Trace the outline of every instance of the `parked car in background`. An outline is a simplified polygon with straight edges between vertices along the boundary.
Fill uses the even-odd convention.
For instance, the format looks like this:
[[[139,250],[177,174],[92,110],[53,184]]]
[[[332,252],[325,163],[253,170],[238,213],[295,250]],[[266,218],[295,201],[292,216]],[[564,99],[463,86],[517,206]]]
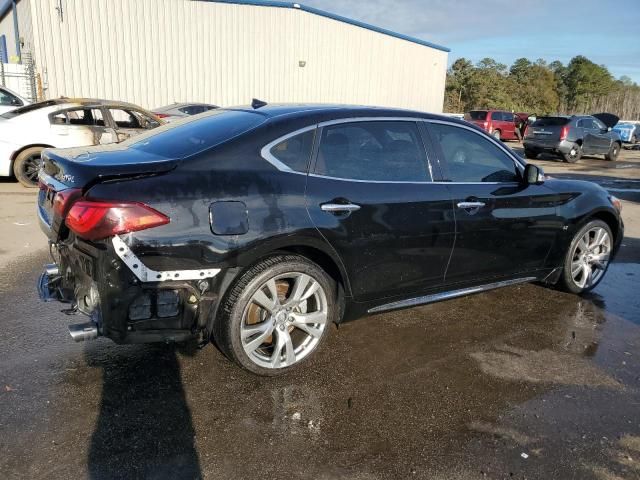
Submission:
[[[174,104],[153,109],[152,111],[158,118],[162,118],[166,122],[170,122],[182,118],[203,113],[210,110],[219,108],[218,106],[209,104],[199,103],[174,103]]]
[[[513,113],[501,110],[473,110],[464,115],[465,120],[478,126],[491,135],[500,140],[517,140],[516,127],[516,120]]]
[[[635,144],[640,142],[640,124],[633,123],[627,122],[623,122],[615,125],[612,130],[616,132],[620,137],[623,142]]]
[[[539,117],[527,130],[523,143],[526,158],[533,159],[543,152],[558,155],[570,164],[576,162],[585,154],[603,154],[607,160],[616,161],[622,145],[619,134],[611,129],[619,121],[616,115],[606,114],[562,116],[547,116]]]
[[[31,104],[30,102],[15,92],[6,87],[0,86],[0,114],[2,114],[20,107]]]
[[[546,178],[539,167],[527,163],[504,144],[466,122],[439,115],[384,108],[305,105],[270,105],[208,112],[144,134],[112,149],[96,148],[45,151],[38,205],[42,228],[48,236],[56,263],[48,265],[39,282],[41,298],[71,303],[71,308],[88,316],[87,322],[69,327],[73,339],[84,340],[105,336],[119,343],[212,340],[231,359],[252,372],[264,375],[283,373],[309,358],[325,342],[333,323],[382,312],[421,305],[519,283],[538,281],[558,285],[575,294],[590,291],[603,277],[624,236],[620,202],[595,183]]]
[[[15,176],[24,186],[33,187],[37,186],[37,179],[42,151],[47,148],[65,148],[117,143],[148,130],[160,126],[163,122],[150,113],[133,104],[105,100],[60,98],[27,105],[0,115],[0,176]]]

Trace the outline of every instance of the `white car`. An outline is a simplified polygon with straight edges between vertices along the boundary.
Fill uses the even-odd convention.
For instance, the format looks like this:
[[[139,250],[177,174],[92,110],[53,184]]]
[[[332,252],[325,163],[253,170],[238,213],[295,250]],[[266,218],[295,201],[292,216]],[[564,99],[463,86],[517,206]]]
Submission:
[[[118,143],[145,131],[159,126],[164,123],[151,113],[133,104],[102,100],[62,98],[40,102],[15,109],[0,115],[0,176],[15,176],[24,186],[36,187],[42,151],[47,148],[67,148]]]
[[[0,86],[0,115],[10,111],[23,106],[31,104],[30,102],[15,92],[6,87]]]

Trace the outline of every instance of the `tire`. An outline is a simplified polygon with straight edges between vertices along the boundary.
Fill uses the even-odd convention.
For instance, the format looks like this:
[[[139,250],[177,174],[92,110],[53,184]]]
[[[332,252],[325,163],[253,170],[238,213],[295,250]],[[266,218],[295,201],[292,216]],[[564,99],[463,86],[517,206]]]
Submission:
[[[634,134],[631,140],[632,145],[633,144],[637,144],[638,142],[638,137]]]
[[[576,163],[582,156],[582,150],[581,145],[577,144],[574,144],[571,151],[565,154],[561,154],[565,162],[570,163]]]
[[[524,151],[525,158],[530,159],[536,159],[539,153],[536,151],[528,149],[525,148]]]
[[[609,152],[605,155],[605,159],[609,161],[616,161],[618,157],[621,147],[619,143],[618,142],[614,142],[611,146]]]
[[[257,263],[245,271],[230,289],[224,300],[214,326],[214,340],[225,355],[250,372],[265,376],[273,376],[286,373],[309,359],[325,342],[333,323],[337,321],[339,311],[337,286],[333,279],[316,264],[301,256],[283,254],[269,257]],[[303,298],[296,308],[286,303],[297,299]],[[278,300],[274,303],[274,289]],[[297,297],[297,286],[302,287]],[[312,324],[308,318],[319,321]]]
[[[493,137],[497,140],[501,140],[501,131],[499,130],[494,130],[492,134]]]
[[[30,188],[38,187],[38,174],[40,167],[41,152],[45,149],[41,147],[32,147],[24,150],[14,159],[13,168],[14,174],[17,180],[24,186]]]
[[[559,280],[559,286],[566,291],[577,294],[588,292],[597,286],[604,276],[609,266],[611,253],[614,243],[613,235],[609,226],[601,220],[594,220],[589,222],[577,231],[570,244],[565,256],[563,264],[563,271]],[[591,248],[596,245],[600,230],[608,236],[601,238],[602,244],[597,254],[589,253]],[[594,240],[593,244],[581,242],[585,236]],[[589,271],[591,276],[582,284]]]

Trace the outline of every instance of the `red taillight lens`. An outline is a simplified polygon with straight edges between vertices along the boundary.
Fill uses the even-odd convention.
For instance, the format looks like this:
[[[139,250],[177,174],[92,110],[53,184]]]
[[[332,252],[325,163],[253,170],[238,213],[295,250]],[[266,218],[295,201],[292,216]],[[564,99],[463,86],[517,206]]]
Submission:
[[[528,124],[525,128],[523,136],[526,137],[528,136],[529,131],[529,127]]]
[[[56,193],[53,200],[53,210],[55,214],[59,216],[64,217],[70,206],[73,201],[81,196],[83,190],[79,189],[67,189]]]
[[[561,130],[560,136],[560,140],[564,140],[567,138],[569,130],[569,127],[567,126],[563,126]]]
[[[67,226],[79,236],[89,240],[98,240],[119,234],[142,230],[168,224],[171,220],[166,216],[146,205],[139,203],[129,203],[83,200],[79,200],[73,204],[67,216],[66,221]]]
[[[168,114],[158,113],[153,114],[158,118],[161,118],[159,119],[170,117],[170,115]]]
[[[487,129],[489,124],[488,125],[488,121],[484,121],[483,124],[483,128],[486,130]]]

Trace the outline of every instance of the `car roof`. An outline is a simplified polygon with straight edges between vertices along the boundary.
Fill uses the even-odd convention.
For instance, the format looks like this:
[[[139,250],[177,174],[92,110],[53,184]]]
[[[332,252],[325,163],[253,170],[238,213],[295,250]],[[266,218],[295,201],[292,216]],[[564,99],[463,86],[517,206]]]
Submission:
[[[168,105],[163,106],[154,108],[150,111],[159,112],[171,110],[182,107],[187,106],[205,106],[218,107],[215,105],[210,103],[198,102],[178,102],[180,103],[175,103]]]

